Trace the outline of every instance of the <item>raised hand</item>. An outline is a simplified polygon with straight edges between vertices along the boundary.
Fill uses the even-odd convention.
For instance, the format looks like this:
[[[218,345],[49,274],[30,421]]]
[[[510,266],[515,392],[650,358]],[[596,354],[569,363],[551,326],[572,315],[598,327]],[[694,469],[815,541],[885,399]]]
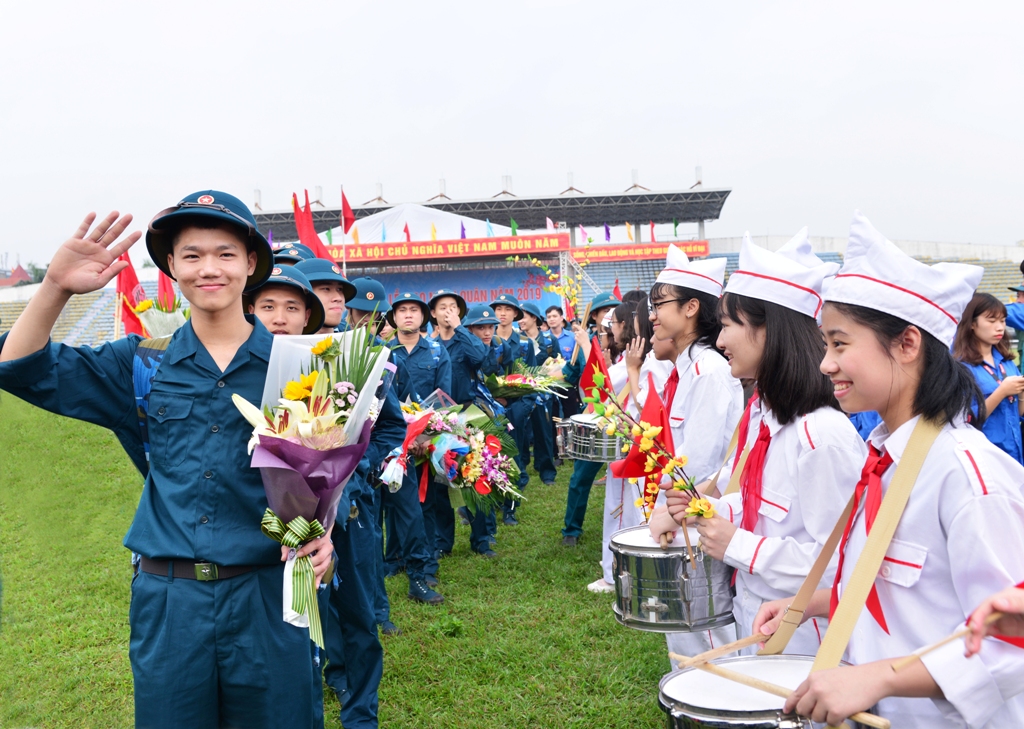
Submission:
[[[133,219],[130,214],[119,217],[118,211],[113,211],[94,227],[91,227],[97,216],[93,213],[88,214],[71,238],[66,241],[52,258],[44,278],[68,294],[83,294],[101,289],[130,264],[117,259],[141,237],[141,232],[134,232],[122,239],[118,239]]]
[[[634,371],[639,373],[644,360],[644,350],[646,342],[644,338],[640,337],[634,337],[627,347],[624,354],[627,368],[627,371]]]

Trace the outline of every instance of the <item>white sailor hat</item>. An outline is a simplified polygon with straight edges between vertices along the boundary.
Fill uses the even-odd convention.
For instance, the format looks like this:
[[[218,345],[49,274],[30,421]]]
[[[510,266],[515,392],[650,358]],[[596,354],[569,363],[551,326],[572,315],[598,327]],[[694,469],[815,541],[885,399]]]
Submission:
[[[726,258],[711,258],[691,262],[683,251],[671,243],[668,250],[665,268],[658,275],[656,281],[662,283],[671,284],[710,294],[715,297],[720,297],[722,292],[726,263]]]
[[[959,263],[941,262],[930,266],[915,260],[900,250],[875,229],[858,210],[851,224],[848,246],[842,267],[837,275],[825,284],[824,297],[827,302],[847,303],[881,311],[913,324],[930,333],[947,346],[951,345],[955,335],[957,324],[966,306],[972,298],[984,272],[982,267]]]
[[[822,262],[812,251],[805,226],[794,237],[778,250],[773,252],[755,245],[747,232],[744,236],[740,252],[738,269],[731,274],[725,292],[748,296],[777,304],[814,318],[819,316],[823,301],[821,294],[824,279],[835,274],[839,268],[839,264]]]

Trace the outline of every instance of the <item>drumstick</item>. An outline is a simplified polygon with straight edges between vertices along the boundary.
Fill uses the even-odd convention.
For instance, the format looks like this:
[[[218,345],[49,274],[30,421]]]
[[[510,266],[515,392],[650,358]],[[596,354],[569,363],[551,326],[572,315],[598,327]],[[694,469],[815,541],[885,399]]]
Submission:
[[[668,538],[667,533],[662,533],[659,538],[661,550],[667,550],[669,546]]]
[[[591,304],[588,304],[584,311],[582,327],[586,331],[587,322],[588,322],[591,311]],[[574,348],[570,364],[574,365],[578,357],[580,349],[580,345],[577,343]]]
[[[782,698],[788,698],[793,692],[787,688],[710,663],[702,663],[695,666],[698,670],[702,670],[718,676]],[[849,719],[877,729],[891,729],[891,721],[866,712],[859,712],[850,716]]]
[[[671,659],[679,661],[678,667],[682,668],[694,666],[700,663],[704,663],[765,641],[770,637],[760,633],[756,633],[741,639],[691,657],[682,656],[672,653],[668,654]]]
[[[891,664],[893,671],[897,672],[908,667],[923,656],[959,638],[966,636],[971,632],[971,628],[965,627],[926,647],[910,655],[897,660]],[[985,624],[987,626],[1004,616],[999,612],[994,612],[986,618]]]
[[[691,567],[695,572],[696,570],[695,561],[691,544],[688,532],[688,528],[683,524],[682,529],[687,549],[688,556]]]

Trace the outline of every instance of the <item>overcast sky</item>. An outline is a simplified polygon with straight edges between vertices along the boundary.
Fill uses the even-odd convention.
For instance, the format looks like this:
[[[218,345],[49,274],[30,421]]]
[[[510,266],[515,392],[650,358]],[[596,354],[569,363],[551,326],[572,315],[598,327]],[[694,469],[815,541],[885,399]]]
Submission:
[[[104,2],[25,3],[0,0],[0,191],[4,228],[0,254],[44,263],[90,209],[131,211],[141,228],[158,211],[198,188],[224,189],[251,204],[257,187],[265,209],[287,208],[291,192],[322,185],[327,205],[338,205],[341,183],[353,205],[373,198],[379,181],[389,202],[420,201],[435,195],[442,176],[453,199],[497,194],[507,173],[519,195],[552,194],[564,190],[571,169],[576,187],[590,193],[624,190],[635,167],[642,184],[654,190],[688,188],[700,164],[706,186],[732,188],[720,221],[707,225],[707,235],[790,234],[807,224],[812,235],[845,235],[853,208],[861,208],[888,238],[1011,244],[1024,237],[1021,209],[1024,7],[1020,3],[886,2],[529,2]]]

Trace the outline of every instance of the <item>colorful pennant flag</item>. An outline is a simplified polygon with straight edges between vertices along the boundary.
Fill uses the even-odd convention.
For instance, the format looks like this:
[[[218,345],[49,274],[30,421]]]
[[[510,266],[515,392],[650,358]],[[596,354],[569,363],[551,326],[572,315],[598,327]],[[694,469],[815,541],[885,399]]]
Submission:
[[[632,227],[628,222],[625,224],[628,237],[630,242],[635,242]]]
[[[619,280],[620,279],[616,278],[614,283],[613,292],[612,292],[614,297],[621,301],[622,299],[622,295],[621,290],[619,286]]]
[[[679,239],[678,238],[678,221],[674,217],[673,222],[673,238]]]
[[[411,235],[409,226],[407,222],[406,223],[404,227],[404,232],[406,240],[406,242],[411,242]]]
[[[546,229],[549,231],[555,231],[556,227],[553,221],[548,217],[546,217]]]
[[[652,243],[656,242],[655,231],[655,225],[653,221],[651,221],[650,224],[650,229],[651,241]]]
[[[437,232],[436,227],[434,223],[431,223],[431,240],[436,242],[437,238]]]
[[[510,218],[511,235],[517,236],[518,229],[518,225],[515,220]]]
[[[611,237],[610,226],[607,224],[604,225],[604,231],[605,239],[606,243],[611,241]]]
[[[489,219],[486,219],[486,234],[485,232],[486,237],[491,238],[495,237],[493,227]]]
[[[467,236],[464,222],[460,222],[460,238],[465,240]]]
[[[355,222],[355,216],[342,187],[341,195],[342,199],[342,210],[341,221],[344,233],[348,234]]]
[[[354,243],[358,245],[360,242],[359,235],[357,226],[351,229],[351,233]]]
[[[305,190],[305,207],[301,209],[298,203],[297,195],[293,192],[293,212],[295,219],[296,228],[300,242],[311,250],[320,259],[333,260],[316,232],[309,200],[308,190]]]
[[[590,241],[587,233],[584,227],[580,224],[579,228],[581,239],[581,244],[586,244]]]
[[[332,229],[328,228],[325,232],[327,240],[327,242],[329,246],[333,246],[333,240]]]
[[[382,222],[382,242],[386,242],[387,238],[386,229],[386,224]]]

